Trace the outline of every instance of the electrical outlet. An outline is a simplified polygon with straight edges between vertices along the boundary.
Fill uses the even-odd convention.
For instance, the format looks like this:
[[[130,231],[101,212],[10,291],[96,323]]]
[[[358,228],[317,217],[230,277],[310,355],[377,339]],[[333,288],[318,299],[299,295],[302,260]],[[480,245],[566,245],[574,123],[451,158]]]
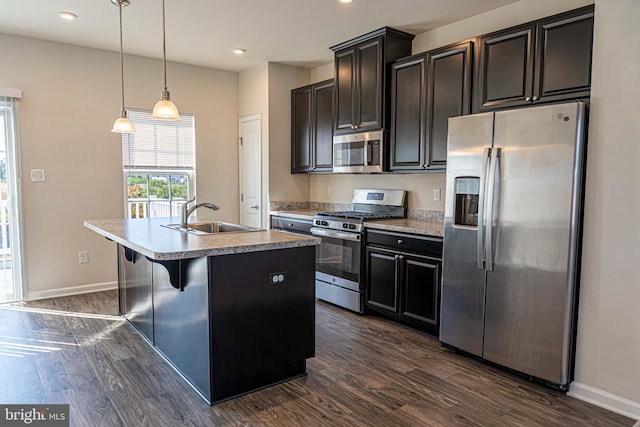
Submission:
[[[34,169],[30,170],[30,178],[32,182],[44,182],[45,180],[45,173],[44,169]]]
[[[274,273],[269,273],[269,284],[272,285],[278,285],[282,284],[286,282],[286,276],[284,272],[276,272]]]
[[[436,201],[440,201],[441,199],[441,189],[439,188],[435,188],[433,191],[433,200]]]
[[[87,263],[89,262],[89,258],[88,251],[79,251],[79,263],[82,264]]]

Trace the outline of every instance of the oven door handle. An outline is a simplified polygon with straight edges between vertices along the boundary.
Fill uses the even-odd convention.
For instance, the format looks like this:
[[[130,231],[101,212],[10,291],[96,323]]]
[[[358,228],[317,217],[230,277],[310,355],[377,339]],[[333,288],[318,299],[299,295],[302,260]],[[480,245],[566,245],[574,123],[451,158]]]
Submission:
[[[310,231],[311,231],[312,235],[341,239],[357,242],[361,242],[361,235],[358,233],[352,233],[326,229],[316,227],[312,227]]]

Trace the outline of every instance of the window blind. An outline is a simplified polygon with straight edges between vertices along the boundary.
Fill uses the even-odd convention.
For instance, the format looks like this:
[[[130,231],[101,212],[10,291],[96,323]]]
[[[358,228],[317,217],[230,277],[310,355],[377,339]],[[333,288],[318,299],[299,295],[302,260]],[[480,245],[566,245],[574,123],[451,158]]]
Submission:
[[[133,123],[136,130],[136,134],[123,134],[122,143],[123,165],[124,169],[158,169],[195,170],[195,150],[194,115],[186,113],[181,113],[181,121],[160,121],[151,119],[151,111],[128,109],[128,117]]]

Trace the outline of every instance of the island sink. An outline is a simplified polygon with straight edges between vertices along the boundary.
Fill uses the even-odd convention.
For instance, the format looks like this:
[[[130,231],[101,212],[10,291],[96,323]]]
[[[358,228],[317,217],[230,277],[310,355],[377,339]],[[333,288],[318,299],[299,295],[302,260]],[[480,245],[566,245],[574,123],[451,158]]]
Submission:
[[[265,231],[261,229],[250,227],[232,223],[220,221],[211,221],[213,222],[193,223],[189,223],[186,228],[181,227],[180,224],[167,224],[163,226],[171,229],[196,235],[205,235],[221,233],[231,233],[244,232]]]

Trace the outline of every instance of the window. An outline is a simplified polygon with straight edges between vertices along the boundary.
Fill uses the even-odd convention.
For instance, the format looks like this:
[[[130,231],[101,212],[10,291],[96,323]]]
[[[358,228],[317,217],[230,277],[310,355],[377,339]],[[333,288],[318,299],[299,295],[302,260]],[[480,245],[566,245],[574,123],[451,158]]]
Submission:
[[[128,109],[128,116],[136,128],[136,134],[123,134],[123,167],[126,189],[126,218],[176,217],[180,215],[180,205],[195,195],[195,136],[194,115],[182,113],[180,121],[163,121],[151,120],[151,111]]]

